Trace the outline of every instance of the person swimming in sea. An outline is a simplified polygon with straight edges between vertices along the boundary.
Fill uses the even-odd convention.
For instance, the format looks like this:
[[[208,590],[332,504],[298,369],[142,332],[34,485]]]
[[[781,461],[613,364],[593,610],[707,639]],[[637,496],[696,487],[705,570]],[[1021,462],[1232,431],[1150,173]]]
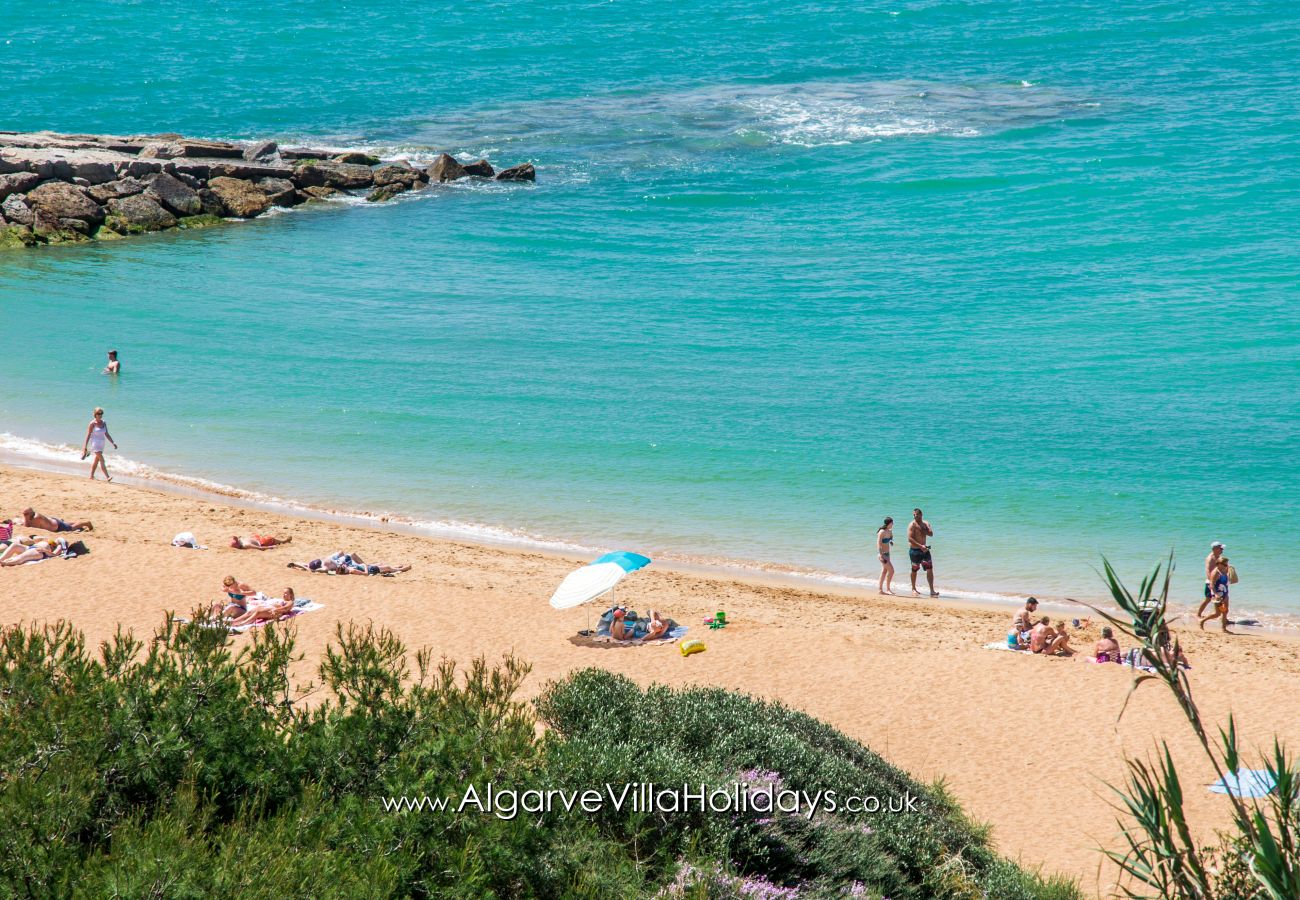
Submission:
[[[118,351],[114,349],[107,350],[108,362],[102,373],[108,375],[118,375],[121,371],[121,364],[118,358]]]

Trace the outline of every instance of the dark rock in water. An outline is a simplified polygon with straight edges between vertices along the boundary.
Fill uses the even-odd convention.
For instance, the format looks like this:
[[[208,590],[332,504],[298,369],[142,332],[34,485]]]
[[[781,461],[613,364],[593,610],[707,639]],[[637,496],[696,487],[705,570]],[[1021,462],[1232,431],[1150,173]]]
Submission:
[[[148,197],[165,208],[176,216],[193,216],[202,212],[202,203],[197,192],[174,176],[162,171],[150,177],[146,193]]]
[[[378,157],[363,152],[355,151],[339,154],[333,157],[334,161],[346,164],[351,164],[364,165],[368,167],[378,165],[380,161]]]
[[[371,168],[362,165],[338,163],[330,161],[300,164],[294,167],[292,180],[300,188],[315,186],[326,186],[342,189],[350,189],[370,186],[374,181]]]
[[[65,231],[71,231],[88,237],[92,231],[92,227],[86,222],[80,219],[72,218],[59,218],[58,221],[60,230]]]
[[[225,208],[219,197],[212,191],[205,187],[198,191],[203,210],[203,214],[220,217],[225,215]]]
[[[34,173],[28,172],[18,172],[10,174],[0,175],[0,201],[14,193],[24,193],[40,183],[40,177]]]
[[[302,193],[306,194],[309,198],[319,200],[325,200],[343,193],[339,190],[332,187],[321,185],[310,185],[302,189]]]
[[[47,182],[31,190],[26,196],[26,201],[36,212],[44,211],[54,218],[74,218],[90,223],[98,224],[103,221],[104,212],[80,187],[60,182]]]
[[[262,178],[255,182],[255,186],[265,194],[274,205],[282,207],[291,207],[301,202],[297,196],[297,192],[294,185],[290,180],[282,178]]]
[[[330,158],[331,152],[326,150],[300,147],[297,148],[283,148],[279,150],[279,154],[283,160],[296,160],[313,159],[320,160]]]
[[[468,176],[465,168],[456,160],[448,154],[442,153],[426,170],[430,181],[441,183],[453,181]]]
[[[536,180],[536,174],[534,166],[530,163],[524,163],[519,165],[503,170],[496,175],[496,180],[501,181],[529,181],[531,182]]]
[[[201,214],[196,216],[186,217],[181,218],[178,222],[178,228],[190,229],[210,227],[221,224],[225,221],[219,216],[206,214]]]
[[[30,228],[25,224],[12,224],[4,228],[0,228],[0,249],[18,249],[32,246],[38,243]]]
[[[118,177],[114,165],[109,162],[94,160],[73,160],[68,161],[74,177],[84,179],[90,184],[102,184],[113,180]]]
[[[128,177],[88,188],[86,192],[94,200],[102,205],[106,203],[111,199],[118,197],[130,196],[144,192],[147,186],[143,181]]]
[[[409,188],[419,181],[423,180],[423,173],[407,165],[395,164],[386,164],[372,171],[373,183],[378,187],[395,184],[401,184]]]
[[[267,196],[248,181],[224,176],[219,176],[210,181],[208,187],[220,200],[228,215],[240,218],[252,218],[266,211],[271,204]]]
[[[243,159],[250,161],[266,161],[274,159],[277,156],[278,146],[275,141],[263,141],[244,148]]]
[[[0,203],[0,209],[9,222],[29,226],[34,223],[34,215],[31,209],[19,195],[12,195]]]
[[[481,159],[475,162],[463,165],[463,168],[466,173],[472,176],[491,178],[495,175],[495,170],[486,159]]]
[[[110,227],[117,226],[112,229],[122,233],[121,224],[125,224],[127,232],[154,231],[174,227],[177,223],[176,218],[151,197],[145,194],[111,199],[108,204],[110,215]]]
[[[394,182],[375,188],[365,199],[370,202],[382,202],[390,199],[399,194],[409,190],[408,185],[398,182]]]

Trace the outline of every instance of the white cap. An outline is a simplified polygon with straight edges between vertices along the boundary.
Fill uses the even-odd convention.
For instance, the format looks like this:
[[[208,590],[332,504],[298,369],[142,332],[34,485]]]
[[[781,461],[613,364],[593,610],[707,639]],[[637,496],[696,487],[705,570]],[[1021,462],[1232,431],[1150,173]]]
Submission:
[[[1211,549],[1218,548],[1222,549],[1226,549],[1224,545],[1221,541],[1216,541],[1211,544]]]

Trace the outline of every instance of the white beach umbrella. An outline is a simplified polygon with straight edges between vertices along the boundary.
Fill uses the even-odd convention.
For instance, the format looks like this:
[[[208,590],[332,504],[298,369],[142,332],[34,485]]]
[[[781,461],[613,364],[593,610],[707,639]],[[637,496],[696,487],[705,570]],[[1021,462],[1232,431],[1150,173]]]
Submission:
[[[570,573],[559,586],[549,601],[554,609],[569,609],[589,602],[611,591],[628,572],[616,563],[608,562],[585,566]]]

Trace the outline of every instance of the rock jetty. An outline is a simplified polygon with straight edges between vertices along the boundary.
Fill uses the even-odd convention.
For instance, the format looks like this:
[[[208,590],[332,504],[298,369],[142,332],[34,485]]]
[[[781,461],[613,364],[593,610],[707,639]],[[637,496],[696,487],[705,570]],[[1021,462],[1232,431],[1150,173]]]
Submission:
[[[363,196],[370,202],[383,202],[403,193],[466,178],[533,182],[537,176],[530,162],[498,171],[485,159],[466,164],[445,153],[423,168],[402,159],[384,160],[362,152],[341,152],[307,147],[280,148],[274,140],[242,143],[187,138],[177,134],[121,136],[0,131],[0,249],[111,239],[154,231],[212,226],[225,220],[254,218],[273,207],[288,207],[345,195]]]

